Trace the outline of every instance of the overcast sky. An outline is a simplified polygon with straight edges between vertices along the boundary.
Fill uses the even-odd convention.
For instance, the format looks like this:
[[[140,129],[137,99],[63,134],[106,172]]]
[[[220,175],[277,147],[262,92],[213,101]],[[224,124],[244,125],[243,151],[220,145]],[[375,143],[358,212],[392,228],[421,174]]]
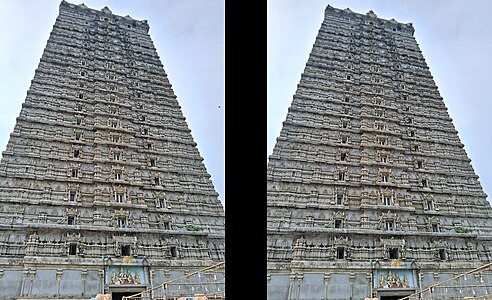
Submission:
[[[224,0],[141,0],[137,1],[133,0],[73,0],[67,2],[75,4],[83,3],[90,8],[99,10],[106,6],[116,15],[124,16],[128,15],[135,19],[148,21],[150,26],[149,34],[154,43],[192,134],[194,140],[198,145],[198,149],[221,201],[225,206],[224,149],[224,111],[225,107],[224,90]],[[0,151],[4,151],[29,87],[56,19],[61,0],[0,0]]]
[[[290,105],[322,21],[327,4],[340,9],[350,8],[354,12],[365,14],[371,9],[379,17],[385,19],[393,19],[402,23],[413,23],[415,30],[414,35],[427,63],[461,140],[484,189],[490,202],[492,197],[492,140],[491,135],[492,105],[490,88],[492,87],[492,17],[492,1],[486,0],[435,0],[431,1],[417,0],[358,0],[330,1],[310,0],[308,5],[305,1],[293,0],[267,0],[267,7],[267,150],[267,156],[271,155],[273,148]]]

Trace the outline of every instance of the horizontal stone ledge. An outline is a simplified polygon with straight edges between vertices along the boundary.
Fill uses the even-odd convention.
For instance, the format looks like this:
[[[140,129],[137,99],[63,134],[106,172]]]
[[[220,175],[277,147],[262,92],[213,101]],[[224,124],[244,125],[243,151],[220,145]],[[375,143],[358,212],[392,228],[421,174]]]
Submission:
[[[468,238],[475,239],[480,236],[480,240],[492,240],[492,235],[483,235],[475,233],[454,233],[432,232],[406,231],[390,231],[384,230],[362,229],[344,229],[322,228],[300,227],[294,227],[296,228],[267,229],[267,234],[281,234],[285,235],[292,234],[318,234],[341,235],[360,235],[381,236],[386,237],[390,236],[395,237],[401,236],[416,237],[420,237],[449,238]],[[490,228],[491,232],[492,228]]]
[[[107,234],[112,233],[131,234],[135,233],[146,234],[156,234],[172,236],[179,236],[183,235],[190,236],[214,236],[207,232],[182,230],[170,230],[146,228],[113,228],[106,226],[94,226],[58,224],[37,224],[30,224],[0,225],[0,230],[25,231],[26,229],[39,230],[44,230],[48,231],[52,230],[56,230],[68,232],[78,232],[93,231]],[[105,232],[101,232],[103,228]]]

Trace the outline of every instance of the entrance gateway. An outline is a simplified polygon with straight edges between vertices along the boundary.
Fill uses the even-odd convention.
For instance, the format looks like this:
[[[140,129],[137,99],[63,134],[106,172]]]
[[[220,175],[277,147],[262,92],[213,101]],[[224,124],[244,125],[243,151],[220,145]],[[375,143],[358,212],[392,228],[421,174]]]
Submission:
[[[121,300],[125,297],[137,294],[147,289],[150,285],[149,270],[148,262],[145,258],[141,258],[128,256],[121,257],[107,258],[105,261],[105,290],[106,294],[111,294],[111,300]]]
[[[381,295],[380,300],[397,300],[410,295],[411,294],[405,294],[407,295],[399,296],[382,296]]]
[[[405,262],[398,259],[394,259],[387,261],[376,261],[373,267],[373,297],[380,300],[395,300],[400,299],[415,293],[418,287],[418,282],[417,265],[413,262]]]
[[[127,289],[115,289],[110,290],[111,298],[111,300],[122,300],[124,295],[125,298],[126,297],[137,294],[138,293],[143,291],[145,289],[140,288],[140,289],[129,288]]]

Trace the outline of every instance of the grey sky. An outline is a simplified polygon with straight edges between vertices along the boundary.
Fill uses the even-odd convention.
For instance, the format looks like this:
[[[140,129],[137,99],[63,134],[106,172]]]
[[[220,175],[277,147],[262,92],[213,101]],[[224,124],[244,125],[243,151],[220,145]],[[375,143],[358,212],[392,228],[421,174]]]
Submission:
[[[392,19],[404,23],[413,23],[415,30],[414,35],[427,63],[461,140],[484,189],[488,195],[492,195],[492,140],[491,135],[492,105],[491,94],[488,89],[492,84],[492,58],[492,19],[489,15],[492,11],[492,1],[484,0],[463,1],[459,0],[435,0],[431,1],[417,0],[332,0],[328,1],[310,0],[308,6],[305,1],[291,0],[268,0],[267,9],[267,143],[267,156],[271,154],[296,89],[323,19],[324,11],[327,4],[340,9],[350,8],[354,12],[365,14],[371,9],[379,18]]]
[[[149,34],[154,43],[192,134],[205,165],[221,201],[225,207],[224,148],[224,112],[225,106],[224,81],[224,0],[183,0],[179,1],[165,0],[84,0],[68,0],[69,3],[78,4],[83,3],[90,8],[99,10],[106,6],[115,14],[148,21],[150,26]],[[0,151],[4,151],[25,97],[58,13],[58,8],[61,0],[0,0]]]

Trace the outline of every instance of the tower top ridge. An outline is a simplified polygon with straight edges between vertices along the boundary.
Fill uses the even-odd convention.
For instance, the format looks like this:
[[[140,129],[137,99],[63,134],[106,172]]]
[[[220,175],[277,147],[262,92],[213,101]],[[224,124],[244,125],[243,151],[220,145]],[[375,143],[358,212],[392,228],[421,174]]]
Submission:
[[[135,19],[128,15],[124,16],[116,15],[110,10],[108,6],[103,7],[101,10],[93,9],[88,7],[83,3],[77,5],[77,4],[70,3],[65,0],[62,0],[60,3],[59,10],[60,14],[65,14],[73,16],[75,15],[83,18],[87,20],[104,19],[102,20],[113,22],[121,22],[125,26],[130,26],[127,28],[134,28],[138,30],[142,30],[148,32],[150,27],[147,20],[139,20]]]
[[[366,14],[368,16],[373,18],[377,18],[377,16],[374,12],[373,10],[369,10]]]
[[[112,11],[107,7],[109,6],[105,6],[102,10],[101,8],[101,12],[108,14],[112,14]]]
[[[336,16],[341,17],[339,16],[344,16],[347,18],[352,18],[355,20],[366,22],[377,22],[383,26],[389,25],[398,27],[402,31],[409,33],[407,34],[413,35],[415,30],[412,22],[406,23],[398,22],[393,18],[388,20],[377,16],[377,14],[372,10],[370,10],[365,14],[358,13],[353,11],[349,8],[342,9],[336,8],[330,5],[327,5],[325,11],[325,18]]]

